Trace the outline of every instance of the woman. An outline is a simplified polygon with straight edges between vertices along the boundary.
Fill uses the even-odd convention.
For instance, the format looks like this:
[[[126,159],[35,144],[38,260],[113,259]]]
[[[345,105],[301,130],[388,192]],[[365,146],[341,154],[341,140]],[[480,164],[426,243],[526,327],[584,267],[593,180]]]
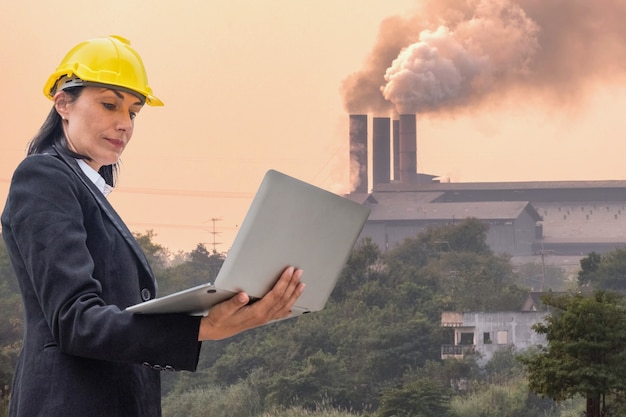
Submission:
[[[287,315],[302,291],[301,271],[287,268],[269,293],[260,301],[248,305],[249,297],[241,293],[211,309],[206,317],[182,315],[137,315],[124,311],[126,307],[155,297],[156,285],[153,274],[137,242],[107,200],[106,195],[115,184],[118,160],[132,136],[135,117],[146,103],[153,106],[163,105],[161,101],[152,95],[141,59],[124,38],[113,36],[84,41],[70,51],[46,84],[44,92],[55,103],[40,131],[30,143],[27,157],[16,169],[2,217],[2,235],[19,282],[25,310],[25,336],[14,378],[9,416],[20,416],[160,416],[160,370],[196,370],[202,340],[222,339]]]

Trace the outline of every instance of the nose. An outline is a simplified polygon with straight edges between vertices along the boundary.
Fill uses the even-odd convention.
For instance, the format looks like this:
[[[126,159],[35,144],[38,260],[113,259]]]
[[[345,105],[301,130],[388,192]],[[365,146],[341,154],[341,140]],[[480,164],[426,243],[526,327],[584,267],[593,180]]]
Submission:
[[[129,114],[125,114],[127,115],[123,115],[118,118],[117,123],[116,129],[119,131],[127,132],[131,132],[134,126],[133,121]]]

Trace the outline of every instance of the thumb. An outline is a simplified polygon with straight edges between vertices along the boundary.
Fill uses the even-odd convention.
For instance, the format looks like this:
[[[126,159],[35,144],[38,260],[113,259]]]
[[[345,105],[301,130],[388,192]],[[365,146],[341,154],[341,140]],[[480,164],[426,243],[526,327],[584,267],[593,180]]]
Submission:
[[[248,303],[249,297],[246,293],[241,292],[228,299],[213,306],[214,315],[219,314],[232,315]]]
[[[247,304],[250,300],[249,296],[244,292],[239,292],[236,296],[232,297],[233,302],[238,305],[238,306]]]

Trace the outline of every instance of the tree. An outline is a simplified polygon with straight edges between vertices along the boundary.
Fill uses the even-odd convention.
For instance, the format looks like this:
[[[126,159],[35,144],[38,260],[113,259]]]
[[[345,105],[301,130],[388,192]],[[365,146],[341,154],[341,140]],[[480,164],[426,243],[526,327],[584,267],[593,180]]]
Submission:
[[[490,254],[470,252],[452,252],[444,254],[435,265],[441,270],[446,272],[441,278],[441,288],[452,301],[449,307],[457,311],[509,311],[518,309],[527,293],[527,291],[514,285],[514,276],[512,266],[508,259]]]
[[[21,340],[23,332],[23,309],[17,281],[8,256],[4,242],[0,235],[0,313],[0,357],[0,409],[6,406],[10,394],[9,389],[13,376],[13,372],[21,346]]]
[[[601,255],[595,252],[591,252],[588,256],[580,260],[580,264],[581,268],[578,274],[578,282],[579,286],[583,286],[587,285],[596,280],[595,276],[599,268],[601,261]]]
[[[375,417],[426,417],[435,416],[444,417],[451,416],[450,404],[451,389],[438,382],[427,379],[420,379],[397,388],[391,388],[384,391],[382,397],[380,406]]]
[[[389,274],[388,288],[399,295],[410,294],[413,298],[413,302],[419,303],[432,320],[439,320],[442,310],[476,311],[514,310],[519,308],[527,292],[514,284],[516,278],[509,257],[497,256],[490,251],[486,242],[487,226],[475,219],[467,219],[452,225],[429,229],[413,238],[407,239],[387,254],[385,260]]]
[[[468,252],[476,254],[490,254],[491,252],[486,241],[488,226],[474,218],[469,218],[455,224],[430,228],[414,237],[406,239],[390,252],[390,257],[407,266],[422,267],[432,260],[436,259],[449,252]]]
[[[365,280],[374,280],[378,278],[378,272],[376,266],[381,256],[378,246],[369,237],[364,239],[353,249],[347,262],[342,271],[339,279],[332,293],[332,299],[339,301],[345,298],[346,294],[362,286]]]
[[[622,296],[614,292],[597,291],[590,296],[579,294],[556,295],[548,294],[543,297],[543,301],[553,312],[544,321],[533,326],[537,333],[546,335],[548,345],[537,352],[520,357],[527,368],[530,389],[538,394],[551,397],[557,401],[573,398],[579,395],[586,397],[586,417],[603,417],[607,409],[606,400],[613,394],[626,392],[626,307]]]
[[[266,415],[279,415],[271,411],[294,406],[305,408],[303,415],[317,415],[310,410],[320,410],[320,404],[374,416],[379,408],[384,415],[425,416],[446,416],[450,395],[472,396],[475,389],[482,388],[483,373],[472,360],[441,362],[441,345],[445,343],[450,329],[441,326],[441,311],[451,309],[472,310],[517,309],[525,292],[513,285],[516,276],[508,258],[493,255],[484,244],[486,226],[473,219],[423,232],[383,255],[371,241],[360,242],[350,256],[331,298],[323,310],[309,315],[261,327],[224,341],[207,343],[203,346],[197,373],[164,374],[165,407],[170,400],[181,406],[187,402],[177,402],[188,391],[200,396],[209,386],[226,392],[243,384],[258,396]],[[207,279],[212,265],[210,251],[201,245],[180,264],[168,268],[161,288],[185,288],[191,279]],[[519,410],[518,414],[492,414],[514,417],[533,417],[544,414],[522,414],[531,407],[538,409],[525,386],[516,391],[515,400],[499,402],[509,386],[494,391],[494,404],[509,404],[508,410]],[[509,357],[494,362],[488,373],[492,380],[501,382],[511,377],[508,372]],[[458,390],[458,395],[450,391],[451,381]],[[171,415],[186,414],[181,409]]]
[[[578,280],[580,285],[591,285],[593,288],[603,290],[612,290],[626,293],[626,249],[618,249],[601,255],[591,252],[588,257],[584,258],[580,261],[581,269],[579,273]]]
[[[195,249],[190,252],[186,257],[186,261],[174,266],[168,268],[159,273],[155,272],[159,286],[159,292],[160,296],[166,295],[181,290],[208,282],[214,281],[224,261],[224,256],[216,252],[210,253],[204,244],[198,243]]]
[[[156,271],[164,269],[167,265],[167,251],[163,246],[153,242],[153,240],[156,234],[153,230],[148,230],[144,233],[138,233],[140,232],[133,233],[133,235],[142,249],[151,267]]]
[[[562,267],[533,262],[527,262],[517,266],[517,281],[519,284],[532,289],[538,290],[543,288],[543,291],[565,291],[571,286],[567,279],[567,275],[566,270]]]

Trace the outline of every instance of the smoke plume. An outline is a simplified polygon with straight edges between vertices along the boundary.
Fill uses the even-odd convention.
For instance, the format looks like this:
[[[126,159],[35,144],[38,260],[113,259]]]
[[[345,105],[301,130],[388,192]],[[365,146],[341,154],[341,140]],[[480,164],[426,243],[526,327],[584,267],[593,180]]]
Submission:
[[[378,39],[363,69],[347,78],[342,87],[346,109],[349,113],[388,113],[392,111],[400,113],[435,112],[476,104],[488,98],[516,89],[531,94],[540,94],[556,100],[569,100],[577,97],[591,81],[626,75],[626,2],[621,0],[425,0],[418,2],[419,12],[414,16],[389,18],[382,22]]]

